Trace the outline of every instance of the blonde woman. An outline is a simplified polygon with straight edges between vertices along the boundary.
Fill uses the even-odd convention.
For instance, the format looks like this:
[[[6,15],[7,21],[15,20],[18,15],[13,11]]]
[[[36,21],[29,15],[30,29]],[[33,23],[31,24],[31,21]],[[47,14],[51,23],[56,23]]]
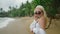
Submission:
[[[34,34],[46,34],[45,30],[46,26],[46,21],[47,23],[46,18],[47,18],[46,13],[43,7],[44,6],[39,5],[35,8],[34,13],[34,21],[31,23],[30,28],[31,32]]]

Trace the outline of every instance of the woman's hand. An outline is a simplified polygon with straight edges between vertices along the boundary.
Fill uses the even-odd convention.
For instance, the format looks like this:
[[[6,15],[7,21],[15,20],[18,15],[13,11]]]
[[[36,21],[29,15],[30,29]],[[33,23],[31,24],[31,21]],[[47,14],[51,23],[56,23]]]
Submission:
[[[32,32],[31,30],[31,34],[34,34],[33,30]]]
[[[38,20],[38,16],[36,15],[34,15],[34,19],[37,21]]]

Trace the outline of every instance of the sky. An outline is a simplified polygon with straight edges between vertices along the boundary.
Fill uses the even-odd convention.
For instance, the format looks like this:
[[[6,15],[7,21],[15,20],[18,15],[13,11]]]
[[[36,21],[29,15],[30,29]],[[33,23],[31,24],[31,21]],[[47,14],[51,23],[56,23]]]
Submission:
[[[3,8],[3,10],[8,11],[10,9],[7,7],[11,6],[14,7],[12,6],[16,7],[17,4],[18,7],[16,8],[20,7],[20,6],[22,2],[25,3],[26,3],[27,0],[4,0],[0,0],[0,8]],[[28,0],[30,2],[32,2],[32,0]]]

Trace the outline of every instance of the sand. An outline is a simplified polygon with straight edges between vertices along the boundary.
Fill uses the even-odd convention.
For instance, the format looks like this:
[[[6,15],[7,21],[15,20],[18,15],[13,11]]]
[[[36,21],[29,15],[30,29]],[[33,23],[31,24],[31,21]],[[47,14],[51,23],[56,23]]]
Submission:
[[[33,18],[31,17],[20,17],[22,18],[16,17],[18,18],[14,18],[17,20],[11,22],[5,27],[0,29],[0,34],[31,34],[30,29],[29,31],[29,26],[33,20]],[[56,20],[54,21],[54,19],[50,27],[50,29],[49,27],[46,31],[47,34],[60,34],[60,20]],[[56,24],[55,22],[56,21]]]

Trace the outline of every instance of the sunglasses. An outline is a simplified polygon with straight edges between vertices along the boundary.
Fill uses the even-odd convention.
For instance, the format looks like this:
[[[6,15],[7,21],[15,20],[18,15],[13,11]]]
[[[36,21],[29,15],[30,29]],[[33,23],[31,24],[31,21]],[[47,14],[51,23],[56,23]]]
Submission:
[[[41,14],[41,12],[39,11],[37,11],[33,14]]]

